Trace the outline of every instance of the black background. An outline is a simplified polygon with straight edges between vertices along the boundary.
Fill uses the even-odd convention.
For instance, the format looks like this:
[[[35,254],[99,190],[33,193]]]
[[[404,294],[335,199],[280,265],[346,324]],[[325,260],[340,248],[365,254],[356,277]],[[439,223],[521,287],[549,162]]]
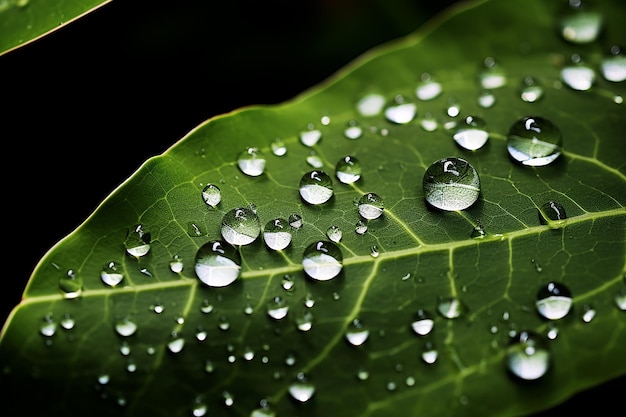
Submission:
[[[49,249],[81,224],[104,199],[148,158],[162,153],[202,121],[247,105],[281,103],[316,85],[371,47],[407,34],[454,1],[363,0],[219,1],[185,0],[115,1],[32,43],[0,57],[1,102],[0,133],[4,146],[4,218],[8,229],[5,236],[4,274],[0,301],[2,322],[18,302],[32,270]],[[623,409],[622,398],[626,381],[624,377],[604,387],[579,394],[565,404],[538,416],[560,415],[582,406],[596,410]]]

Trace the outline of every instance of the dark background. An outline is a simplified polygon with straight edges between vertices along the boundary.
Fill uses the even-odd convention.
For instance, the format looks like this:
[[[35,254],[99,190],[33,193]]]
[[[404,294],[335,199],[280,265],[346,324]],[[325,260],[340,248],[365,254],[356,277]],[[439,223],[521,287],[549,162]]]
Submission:
[[[17,303],[35,265],[53,245],[77,228],[108,195],[151,157],[162,153],[204,120],[248,105],[281,103],[320,83],[366,50],[409,33],[454,1],[365,0],[219,1],[185,0],[115,1],[32,43],[0,57],[1,100],[0,135],[4,144],[4,216],[6,225],[4,283],[0,299],[2,322]],[[626,385],[625,377],[600,389],[584,392],[556,409],[536,415],[545,417],[573,411],[582,406],[598,411],[623,408],[622,399]]]

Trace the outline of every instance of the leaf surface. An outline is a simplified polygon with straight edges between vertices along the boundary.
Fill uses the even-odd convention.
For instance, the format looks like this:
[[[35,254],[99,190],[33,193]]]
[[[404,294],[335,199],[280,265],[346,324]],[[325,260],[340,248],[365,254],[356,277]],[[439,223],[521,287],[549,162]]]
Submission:
[[[207,121],[158,157],[152,158],[107,198],[81,226],[51,249],[36,267],[22,300],[4,325],[0,349],[7,404],[18,406],[21,391],[34,392],[51,415],[187,415],[419,416],[525,415],[553,406],[577,392],[626,373],[625,254],[626,155],[620,139],[626,128],[623,106],[624,83],[604,79],[601,64],[612,45],[620,44],[620,24],[626,17],[616,1],[596,4],[604,19],[602,34],[594,43],[572,44],[560,36],[559,21],[566,11],[551,1],[476,1],[451,11],[407,38],[371,51],[327,82],[282,105],[245,108]],[[303,227],[293,230],[291,244],[282,251],[269,250],[262,236],[236,249],[241,257],[241,274],[233,284],[218,288],[204,285],[193,270],[196,253],[207,242],[220,240],[223,216],[232,209],[254,207],[263,229],[272,219],[301,215]],[[446,157],[464,158],[478,171],[481,189],[478,201],[465,210],[441,211],[429,208],[421,182],[429,165]],[[517,164],[507,154],[507,135],[512,124],[524,116],[541,116],[553,122],[563,134],[563,154],[550,164],[536,168]],[[534,380],[519,380],[506,368],[509,341],[527,331],[536,334],[549,353],[547,373]],[[336,278],[318,282],[303,271],[303,253],[309,245],[326,240],[329,226],[341,228],[342,270]],[[552,321],[539,316],[535,304],[539,290],[552,281],[567,286],[574,303],[567,316]],[[380,94],[391,107],[398,96],[417,105],[417,116],[405,124],[390,122],[382,111],[364,116],[356,105],[367,94]],[[300,179],[315,168],[331,175],[334,194],[326,204],[307,205],[299,194]],[[484,119],[489,142],[471,152],[458,146],[451,133],[468,115]],[[596,73],[593,87],[584,92],[570,88],[560,74],[575,53]],[[369,221],[364,235],[354,231],[360,216],[355,202],[368,192],[384,198],[383,216]],[[267,158],[263,174],[251,177],[238,168],[237,157],[252,146]],[[339,182],[335,164],[348,155],[359,159],[362,177],[352,185]],[[131,257],[125,250],[125,239],[139,224],[147,234],[148,254]],[[426,101],[415,96],[425,73],[442,85],[442,93]],[[544,96],[535,102],[522,101],[520,88],[528,75],[542,85]],[[540,208],[551,200],[560,203],[568,218],[558,221],[540,221]],[[491,57],[505,73],[502,86],[480,84]],[[435,325],[430,333],[418,336],[411,327],[420,309],[430,313]],[[124,280],[113,288],[102,283],[101,272],[114,261]],[[204,203],[201,192],[208,183],[221,188],[221,200],[215,208]],[[364,343],[354,347],[346,336],[355,320],[369,333]],[[463,306],[458,317],[446,318],[439,302],[452,299]],[[267,313],[278,296],[289,307],[285,318],[275,319]],[[319,129],[322,138],[313,147],[303,144],[301,132]],[[493,106],[480,105],[479,98],[486,89],[496,98]],[[274,155],[271,148],[278,138],[285,142],[286,155]],[[290,394],[293,382],[300,382],[295,396],[302,399],[315,388],[311,398],[301,403]],[[344,130],[359,125],[363,135],[350,140]],[[423,122],[433,117],[438,125],[436,130],[425,129]],[[173,272],[170,262],[181,260],[183,271]],[[121,322],[123,329],[137,331],[124,337],[115,328]],[[484,237],[471,237],[478,225],[484,228]],[[494,30],[504,21],[507,29]]]

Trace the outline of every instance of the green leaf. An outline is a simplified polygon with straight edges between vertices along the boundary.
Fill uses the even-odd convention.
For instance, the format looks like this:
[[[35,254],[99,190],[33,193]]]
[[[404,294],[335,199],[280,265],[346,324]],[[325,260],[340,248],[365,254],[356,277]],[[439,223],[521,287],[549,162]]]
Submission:
[[[201,415],[206,405],[206,415],[250,415],[267,402],[266,415],[419,416],[524,415],[553,406],[580,391],[626,374],[625,253],[625,153],[622,144],[624,82],[604,79],[601,62],[618,42],[625,13],[616,1],[596,4],[604,20],[600,38],[584,45],[563,40],[558,26],[565,10],[553,2],[496,0],[459,7],[403,40],[373,50],[318,87],[283,105],[251,107],[208,120],[164,153],[149,160],[106,199],[82,225],[55,246],[37,266],[25,290],[24,299],[5,323],[0,342],[0,355],[7,410],[22,406],[23,393],[34,393],[49,415]],[[232,209],[253,206],[263,228],[272,219],[302,215],[303,227],[293,231],[290,245],[280,252],[270,250],[261,237],[237,250],[243,264],[236,282],[220,288],[205,285],[194,272],[194,257],[206,243],[221,239],[222,218]],[[468,208],[448,212],[428,208],[422,184],[427,167],[446,157],[465,158],[478,172],[481,188],[479,200]],[[549,119],[563,133],[563,153],[552,163],[537,168],[514,163],[506,150],[509,128],[525,115]],[[510,340],[534,332],[549,352],[548,372],[532,380],[520,380],[506,368]],[[338,246],[344,266],[337,277],[321,282],[304,273],[302,259],[306,247],[323,240],[330,225],[344,231]],[[383,114],[361,115],[356,104],[369,93],[381,94],[390,106],[397,95],[417,104],[417,117],[406,124],[389,122]],[[303,203],[298,190],[302,176],[314,169],[306,159],[316,155],[333,182],[334,196],[321,206]],[[535,305],[538,292],[550,282],[568,287],[574,306],[564,318],[550,320],[540,317]],[[485,120],[489,138],[485,146],[472,152],[456,145],[447,123],[461,124],[467,115]],[[577,92],[562,80],[561,71],[575,54],[597,74],[592,88]],[[354,233],[360,217],[355,202],[368,192],[384,198],[383,216],[368,221],[365,234]],[[481,76],[490,57],[504,71],[505,85],[488,88],[496,100],[492,107],[480,106]],[[263,174],[251,178],[239,169],[236,158],[250,147],[257,147],[267,158]],[[335,164],[347,155],[357,158],[363,167],[360,180],[345,185],[336,178]],[[442,84],[442,94],[430,100],[419,100],[414,93],[425,73]],[[302,373],[316,389],[304,404],[291,397],[289,387]],[[139,229],[150,249],[144,256],[131,256],[125,250],[128,234]],[[520,99],[522,83],[529,75],[539,82],[545,95],[536,102]],[[427,335],[416,335],[411,326],[420,309],[432,313],[434,328]],[[354,347],[345,336],[356,320],[369,332],[365,343]],[[567,218],[540,221],[544,204],[552,201],[561,204]],[[104,285],[100,273],[113,262],[124,279],[115,287]],[[203,201],[202,191],[208,183],[221,188],[221,201],[214,208]],[[460,317],[446,318],[438,303],[450,299],[462,305]],[[271,318],[267,310],[277,297],[290,308],[283,319]],[[314,146],[303,145],[300,134],[312,128],[320,130],[322,139]],[[344,130],[354,122],[363,128],[362,136],[349,140]],[[285,142],[287,153],[279,157],[270,151],[277,137]],[[421,124],[432,115],[439,125],[430,132]],[[459,116],[445,113],[452,104],[459,104]],[[172,270],[171,261],[182,261],[183,271]],[[312,315],[310,329],[302,323],[306,313]]]
[[[109,2],[111,0],[91,0],[52,2],[45,0],[0,0],[0,48],[0,55],[28,44],[37,39],[61,28],[75,20]]]

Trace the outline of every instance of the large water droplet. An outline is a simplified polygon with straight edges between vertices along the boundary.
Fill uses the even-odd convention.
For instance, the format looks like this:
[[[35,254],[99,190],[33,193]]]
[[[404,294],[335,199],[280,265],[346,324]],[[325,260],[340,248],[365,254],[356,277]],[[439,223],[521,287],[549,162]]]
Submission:
[[[549,120],[539,116],[527,116],[519,119],[510,127],[507,138],[507,149],[511,157],[516,161],[527,166],[544,166],[549,164],[561,155],[563,141],[560,129]]]
[[[237,164],[240,170],[246,175],[255,177],[260,175],[264,173],[266,162],[265,157],[260,149],[255,147],[250,147],[245,150],[239,154]]]
[[[549,369],[551,356],[546,341],[537,334],[531,331],[521,331],[511,342],[507,348],[506,356],[506,363],[509,371],[514,375],[524,380],[535,380],[543,376]]]
[[[384,107],[386,100],[384,96],[376,93],[364,95],[357,103],[357,111],[363,116],[368,117],[375,116],[381,113]]]
[[[619,46],[613,46],[610,51],[610,55],[602,59],[601,66],[601,71],[604,78],[609,81],[614,82],[621,82],[626,80],[626,53],[625,55]]]
[[[238,246],[250,244],[255,241],[261,232],[261,227],[259,219],[255,211],[246,207],[239,207],[229,211],[223,216],[222,223],[221,232],[223,239],[232,245]]]
[[[361,165],[357,157],[347,155],[349,156],[342,157],[336,164],[335,167],[335,173],[340,182],[347,184],[353,183],[360,179],[362,171]]]
[[[195,272],[198,278],[205,284],[212,287],[223,287],[232,283],[239,277],[241,266],[241,257],[238,251],[234,247],[223,241],[216,240],[207,242],[197,250],[195,261]]]
[[[431,100],[435,98],[440,95],[442,91],[442,87],[440,83],[432,79],[430,74],[425,73],[421,75],[421,80],[416,89],[415,93],[417,98],[421,100]]]
[[[384,113],[387,120],[393,123],[398,124],[407,124],[412,121],[415,117],[417,113],[417,107],[415,103],[407,101],[403,96],[396,96],[393,104],[387,107]]]
[[[202,197],[204,202],[208,205],[212,207],[217,207],[221,201],[221,190],[217,185],[213,184],[207,184],[202,191]]]
[[[339,248],[335,243],[328,241],[318,241],[309,245],[304,251],[302,263],[305,273],[310,277],[316,280],[325,281],[335,278],[341,271],[343,267],[343,256]]]
[[[360,216],[367,220],[377,219],[382,215],[384,208],[384,203],[383,198],[379,195],[375,193],[367,193],[362,195],[358,202],[358,209]]]
[[[287,220],[282,218],[276,218],[266,223],[263,233],[263,238],[266,245],[273,250],[284,250],[291,242],[292,237],[291,233],[291,229]]]
[[[453,138],[458,145],[467,150],[476,150],[482,147],[487,142],[489,135],[486,129],[486,122],[481,118],[477,116],[467,116],[461,123],[457,125],[454,133]]]
[[[329,175],[323,171],[318,170],[308,172],[302,176],[299,185],[299,192],[303,200],[308,203],[313,205],[317,205],[325,203],[333,196],[333,186],[332,181]]]
[[[369,337],[369,329],[358,319],[354,319],[349,324],[345,334],[345,337],[348,342],[349,343],[354,346],[359,346],[363,344]]]
[[[548,284],[540,288],[537,294],[536,303],[537,310],[541,316],[549,320],[557,320],[566,316],[570,310],[573,302],[572,296],[570,291],[564,284],[556,282],[549,282]]]
[[[295,380],[291,383],[288,389],[291,396],[296,400],[302,403],[306,402],[312,397],[315,392],[315,386],[310,382],[305,374],[300,371],[296,376]]]
[[[567,41],[576,44],[586,44],[592,42],[597,39],[600,32],[603,26],[603,18],[602,14],[589,8],[580,1],[570,2],[571,8],[560,20],[560,31],[563,38]]]
[[[124,276],[122,272],[122,268],[121,264],[115,261],[111,261],[104,265],[101,274],[101,280],[107,285],[112,287],[116,286],[123,280]]]
[[[138,224],[131,228],[128,232],[124,243],[127,253],[135,257],[140,257],[145,256],[149,252],[150,248],[150,233],[145,230],[142,224]]]
[[[477,171],[464,159],[453,157],[449,157],[434,162],[426,171],[423,178],[423,188],[425,200],[432,206],[441,210],[453,211],[466,209],[477,201],[480,193],[480,180]]]

